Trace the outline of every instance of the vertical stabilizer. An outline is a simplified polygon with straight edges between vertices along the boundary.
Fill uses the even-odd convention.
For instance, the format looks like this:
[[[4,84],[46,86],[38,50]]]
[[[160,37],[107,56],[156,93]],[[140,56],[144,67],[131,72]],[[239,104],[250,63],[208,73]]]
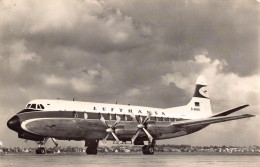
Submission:
[[[194,94],[191,100],[187,105],[189,111],[192,116],[203,118],[208,117],[212,115],[211,104],[210,105],[209,93],[207,85],[207,82],[204,76],[200,75],[197,80]]]

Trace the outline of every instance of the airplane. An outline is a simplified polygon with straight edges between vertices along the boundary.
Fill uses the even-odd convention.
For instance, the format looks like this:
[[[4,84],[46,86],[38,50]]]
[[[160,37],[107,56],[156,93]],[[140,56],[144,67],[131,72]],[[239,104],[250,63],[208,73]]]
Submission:
[[[18,133],[18,137],[22,139],[35,141],[39,145],[36,150],[36,154],[45,154],[45,149],[43,146],[49,138],[52,140],[57,147],[58,145],[57,140],[68,140],[85,141],[86,154],[97,154],[97,149],[99,141],[106,143],[107,140],[112,140],[118,142],[130,142],[135,145],[143,145],[142,150],[143,154],[150,155],[154,154],[154,147],[157,140],[173,138],[190,134],[198,131],[206,127],[211,124],[240,119],[256,116],[249,114],[245,114],[233,116],[228,116],[230,114],[249,106],[250,105],[242,105],[235,108],[224,111],[214,114],[212,113],[208,89],[206,80],[204,76],[199,76],[196,82],[195,92],[191,100],[187,105],[167,109],[127,105],[99,103],[60,100],[60,99],[53,100],[47,99],[38,99],[30,101],[23,110],[19,112],[7,122],[7,126]],[[148,141],[148,145],[143,144]]]

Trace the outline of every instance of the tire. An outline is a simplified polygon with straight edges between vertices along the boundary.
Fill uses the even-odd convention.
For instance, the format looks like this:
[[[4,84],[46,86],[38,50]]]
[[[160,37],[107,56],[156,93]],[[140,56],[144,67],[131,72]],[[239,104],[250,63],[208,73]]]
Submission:
[[[142,148],[142,152],[144,153],[147,147],[147,145],[144,145]]]
[[[46,152],[46,151],[44,147],[40,147],[36,149],[36,154],[45,154]]]
[[[95,155],[97,154],[97,148],[94,148],[88,147],[86,151],[86,154],[90,154]]]
[[[147,152],[151,155],[155,154],[154,153],[154,147],[150,146],[147,147]]]
[[[45,148],[41,148],[40,150],[41,154],[45,154],[46,150],[45,152]]]
[[[144,155],[153,155],[154,153],[154,147],[145,145],[145,146],[142,147],[142,151]]]

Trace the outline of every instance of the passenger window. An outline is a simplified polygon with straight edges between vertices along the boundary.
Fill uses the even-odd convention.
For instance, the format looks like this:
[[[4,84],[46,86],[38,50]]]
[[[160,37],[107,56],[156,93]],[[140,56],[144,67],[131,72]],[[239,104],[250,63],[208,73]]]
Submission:
[[[127,121],[127,116],[124,114],[122,117],[123,120],[126,121]]]
[[[169,122],[169,118],[167,117],[163,119],[165,120],[163,121],[165,121]]]
[[[32,104],[30,108],[35,109],[36,109],[36,104]]]
[[[158,117],[157,120],[159,121],[163,121],[163,118],[162,117]]]
[[[78,118],[78,113],[77,115],[76,111],[73,111],[73,116],[74,118]]]
[[[41,109],[41,107],[38,103],[37,108],[37,109]]]

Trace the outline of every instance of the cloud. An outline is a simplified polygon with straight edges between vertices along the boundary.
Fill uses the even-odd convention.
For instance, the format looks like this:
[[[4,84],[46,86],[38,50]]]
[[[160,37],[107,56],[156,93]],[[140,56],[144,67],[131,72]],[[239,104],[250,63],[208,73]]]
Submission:
[[[191,86],[191,83],[189,79],[182,76],[181,73],[177,72],[173,74],[167,73],[167,74],[162,76],[162,83],[166,85],[171,85],[169,84],[174,83],[178,88],[183,89],[183,90],[188,92],[190,95],[191,91],[189,90],[192,90],[193,86]]]
[[[36,52],[31,51],[26,47],[25,42],[21,40],[22,41],[17,41],[11,44],[12,45],[6,44],[5,44],[2,46],[1,47],[0,53],[4,54],[2,55],[7,55],[7,59],[2,58],[2,64],[6,69],[10,69],[14,72],[17,73],[21,71],[23,67],[27,64],[33,63],[38,64],[40,61],[40,56],[35,53]],[[3,49],[4,48],[6,49]]]
[[[75,47],[94,52],[104,52],[116,50],[125,50],[130,48],[137,47],[147,40],[143,36],[147,36],[149,28],[145,29],[147,31],[143,31],[145,26],[139,25],[135,25],[132,18],[123,14],[119,8],[113,8],[106,3],[92,0],[82,1],[74,1],[68,0],[65,2],[60,0],[54,1],[39,2],[30,0],[18,1],[15,6],[12,2],[6,1],[2,1],[0,6],[2,11],[1,14],[3,19],[0,24],[1,30],[5,32],[2,36],[3,40],[11,36],[13,38],[21,37],[27,39],[30,44],[40,47],[47,45],[50,47],[60,47],[58,46]],[[10,30],[10,22],[12,27]]]
[[[204,75],[207,79],[211,96],[212,101],[220,102],[221,107],[216,107],[217,109],[248,103],[252,105],[258,105],[260,90],[259,84],[260,82],[260,74],[250,75],[252,76],[243,77],[231,72],[225,72],[224,70],[229,65],[223,60],[217,60],[219,59],[212,60],[205,55],[196,55],[193,60],[185,62],[180,62],[184,66],[192,66],[196,68],[196,72],[190,71],[182,74],[179,72],[172,73],[168,73],[162,76],[161,82],[166,85],[170,85],[171,83],[175,84],[178,88],[183,89],[187,94],[191,95],[194,90],[194,85],[191,85],[191,83],[195,83],[195,77],[200,75],[200,74]],[[176,62],[171,63],[176,65]]]
[[[141,94],[140,90],[135,88],[131,89],[126,92],[126,96],[135,97]]]
[[[195,57],[195,61],[199,63],[208,63],[212,60],[210,58],[205,56],[206,55],[198,55],[196,56]]]
[[[105,82],[109,82],[109,80],[111,80],[109,72],[107,71],[99,65],[98,66],[97,64],[96,69],[84,70],[80,73],[75,76],[71,77],[60,77],[53,74],[47,75],[45,74],[41,77],[43,82],[48,86],[56,88],[59,87],[63,87],[64,89],[68,89],[73,88],[76,92],[81,93],[88,93],[93,91],[97,88],[99,84],[105,84]]]

